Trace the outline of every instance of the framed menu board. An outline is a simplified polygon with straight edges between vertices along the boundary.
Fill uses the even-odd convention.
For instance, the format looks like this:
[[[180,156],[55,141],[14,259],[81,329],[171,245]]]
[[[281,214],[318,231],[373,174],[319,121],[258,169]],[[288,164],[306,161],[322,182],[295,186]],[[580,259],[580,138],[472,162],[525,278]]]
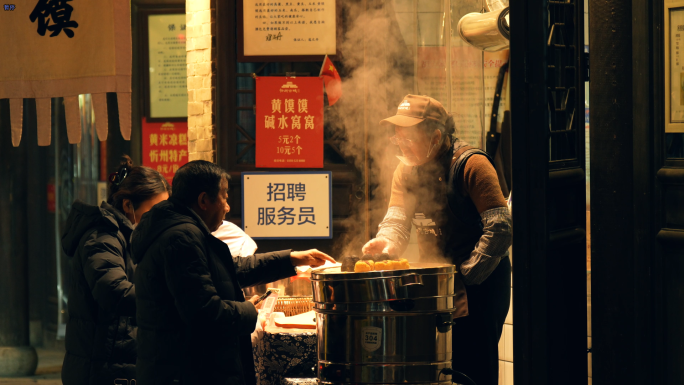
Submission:
[[[336,0],[273,2],[265,0],[238,0],[238,41],[239,61],[245,62],[258,61],[281,61],[283,57],[287,57],[287,61],[316,60],[326,55],[333,56],[337,53],[336,37],[337,39]]]
[[[187,89],[186,34],[186,15],[175,10],[168,10],[161,12],[157,10],[150,10],[150,12],[142,15],[144,28],[147,32],[147,37],[141,53],[143,58],[142,70],[145,93],[144,108],[148,121],[153,121],[183,120],[187,119],[187,106],[188,102]]]
[[[684,1],[678,1],[668,0],[665,5],[665,87],[666,93],[665,98],[666,102],[665,117],[665,131],[671,133],[684,133]]]

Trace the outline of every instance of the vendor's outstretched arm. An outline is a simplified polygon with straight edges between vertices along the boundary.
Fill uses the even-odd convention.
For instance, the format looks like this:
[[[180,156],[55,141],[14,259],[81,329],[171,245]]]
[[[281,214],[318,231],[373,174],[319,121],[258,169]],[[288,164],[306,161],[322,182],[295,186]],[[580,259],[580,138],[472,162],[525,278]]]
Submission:
[[[380,224],[376,239],[382,239],[387,240],[387,245],[381,250],[369,250],[371,254],[379,252],[386,252],[395,255],[401,255],[406,250],[410,237],[411,221],[407,216],[404,208],[399,206],[393,206],[388,209],[386,216]]]
[[[410,238],[411,225],[415,203],[407,193],[402,176],[403,176],[403,165],[399,164],[396,169],[393,176],[389,206],[388,210],[383,220],[380,224],[376,238],[370,241],[364,246],[363,251],[365,254],[388,253],[394,255],[402,255],[406,249]]]

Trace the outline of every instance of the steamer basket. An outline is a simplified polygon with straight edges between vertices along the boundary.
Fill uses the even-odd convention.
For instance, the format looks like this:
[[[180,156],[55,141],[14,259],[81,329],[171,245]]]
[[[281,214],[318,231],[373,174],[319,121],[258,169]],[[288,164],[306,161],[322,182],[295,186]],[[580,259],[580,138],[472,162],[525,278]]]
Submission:
[[[313,297],[310,296],[306,297],[278,297],[274,311],[275,312],[283,312],[286,317],[289,317],[305,313],[312,310],[314,305],[313,301]]]
[[[244,295],[248,298],[254,295],[260,295],[265,293],[268,288],[276,288],[280,290],[279,295],[295,297],[304,297],[312,295],[312,288],[311,283],[308,279],[300,278],[291,283],[290,278],[286,278],[274,282],[243,288]]]

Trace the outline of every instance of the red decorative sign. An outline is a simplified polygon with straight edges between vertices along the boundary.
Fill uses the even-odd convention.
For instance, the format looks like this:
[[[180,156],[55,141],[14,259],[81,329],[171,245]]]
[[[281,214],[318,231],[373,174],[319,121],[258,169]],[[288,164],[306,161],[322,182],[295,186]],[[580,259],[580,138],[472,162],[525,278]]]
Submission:
[[[281,168],[323,168],[323,141],[324,131],[323,108],[323,80],[318,77],[258,77],[256,81],[256,167]]]
[[[188,126],[186,122],[149,123],[143,117],[142,126],[143,156],[143,165],[157,170],[171,183],[176,171],[183,165],[188,162],[188,141],[187,136]]]

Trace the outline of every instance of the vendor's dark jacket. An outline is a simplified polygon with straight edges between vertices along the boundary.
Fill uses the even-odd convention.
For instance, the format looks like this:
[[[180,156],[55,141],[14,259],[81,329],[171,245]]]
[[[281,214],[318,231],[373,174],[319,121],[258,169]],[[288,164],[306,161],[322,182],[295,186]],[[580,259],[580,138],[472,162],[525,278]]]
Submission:
[[[241,287],[270,282],[294,275],[295,271],[291,263],[289,250],[236,258],[232,257],[227,245],[213,236],[200,217],[176,198],[172,198],[155,206],[144,216],[132,237],[133,258],[138,264],[136,275],[138,338],[138,358],[137,363],[138,385],[167,384],[251,384],[256,383],[250,334],[256,328],[257,312],[253,305],[245,300]]]
[[[130,255],[129,240],[133,229],[129,220],[119,211],[105,202],[99,207],[89,205],[76,201],[72,206],[61,241],[63,250],[70,258],[71,274],[67,277],[68,317],[65,340],[66,350],[61,376],[65,385],[114,384],[116,379],[129,381],[135,379],[136,345],[135,308],[135,287],[132,281],[135,267]]]

